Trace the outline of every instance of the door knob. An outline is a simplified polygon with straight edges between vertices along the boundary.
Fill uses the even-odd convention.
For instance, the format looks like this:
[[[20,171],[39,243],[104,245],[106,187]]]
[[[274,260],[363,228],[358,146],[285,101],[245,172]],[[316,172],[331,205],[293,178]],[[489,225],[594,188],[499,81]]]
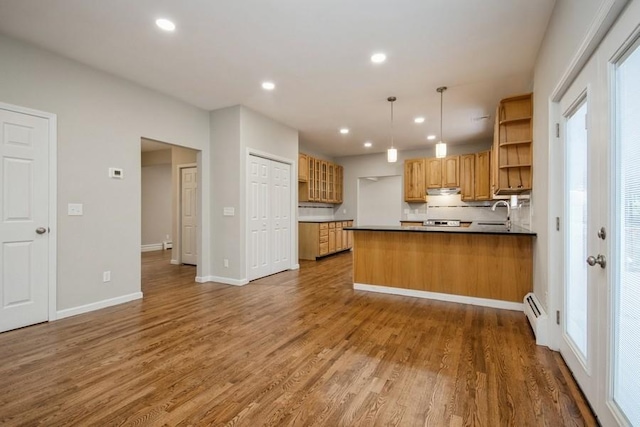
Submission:
[[[36,229],[36,233],[39,234],[43,234],[47,232],[47,229],[43,227],[39,227]]]
[[[588,257],[586,261],[590,266],[594,266],[598,263],[603,270],[606,266],[606,259],[604,255],[598,253],[597,257],[591,256]]]

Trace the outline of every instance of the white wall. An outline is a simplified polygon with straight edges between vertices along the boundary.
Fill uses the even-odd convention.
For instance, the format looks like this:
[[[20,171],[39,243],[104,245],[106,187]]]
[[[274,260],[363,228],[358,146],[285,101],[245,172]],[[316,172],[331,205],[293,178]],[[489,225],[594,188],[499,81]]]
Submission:
[[[550,183],[559,182],[561,165],[550,168],[550,150],[556,149],[555,138],[552,133],[553,123],[550,123],[550,96],[566,71],[584,39],[600,7],[604,0],[557,0],[547,31],[537,58],[534,74],[534,136],[533,185],[531,209],[532,230],[538,234],[534,248],[534,291],[544,306],[548,308],[548,297],[549,269],[555,267],[549,258],[550,248],[550,233],[555,232],[555,225],[551,219],[561,215],[561,203],[557,200],[551,200]]]
[[[142,166],[141,176],[142,200],[142,219],[141,223],[142,229],[142,236],[141,245],[147,245],[160,244],[169,237],[170,240],[172,233],[172,196],[171,191],[172,187],[171,164],[162,164],[164,165]]]
[[[398,226],[401,218],[401,204],[403,197],[403,176],[390,176],[378,178],[358,178],[358,202],[357,225],[377,225]]]
[[[212,171],[212,209],[211,214],[212,276],[217,280],[232,283],[242,283],[246,281],[246,245],[247,223],[246,182],[246,159],[249,151],[267,154],[277,160],[283,160],[292,163],[292,188],[296,194],[298,146],[298,134],[296,130],[276,122],[243,106],[235,106],[211,112],[211,161],[217,165]],[[292,226],[293,242],[297,242],[297,233],[295,209],[297,195],[292,197]],[[223,207],[235,207],[235,216],[223,216]],[[292,246],[292,263],[297,263],[297,244]],[[224,259],[229,260],[229,266],[224,268]]]
[[[343,187],[343,204],[336,206],[335,219],[357,219],[357,187],[359,178],[368,177],[404,176],[404,159],[427,157],[436,157],[432,146],[423,150],[403,151],[398,151],[398,161],[394,163],[387,163],[386,152],[367,155],[351,156],[337,158],[335,162],[344,167]],[[483,141],[448,147],[448,154],[453,155],[465,154],[488,150],[491,146],[492,141]],[[399,209],[401,213],[405,204],[403,200],[399,200]],[[397,202],[388,201],[392,204]]]
[[[2,77],[0,81],[0,101],[58,114],[58,189],[57,204],[58,224],[50,224],[58,230],[57,310],[62,310],[141,292],[140,254],[141,238],[141,165],[140,138],[144,137],[203,150],[205,174],[203,193],[208,194],[203,206],[209,206],[209,116],[207,112],[174,99],[105,73],[23,43],[0,35],[0,57],[2,61]],[[67,203],[84,203],[84,216],[66,216]],[[108,179],[108,167],[124,168],[124,180]],[[102,272],[110,269],[112,281],[107,285],[102,282]],[[201,229],[208,233],[209,227],[207,222]],[[202,256],[208,258],[208,249]]]

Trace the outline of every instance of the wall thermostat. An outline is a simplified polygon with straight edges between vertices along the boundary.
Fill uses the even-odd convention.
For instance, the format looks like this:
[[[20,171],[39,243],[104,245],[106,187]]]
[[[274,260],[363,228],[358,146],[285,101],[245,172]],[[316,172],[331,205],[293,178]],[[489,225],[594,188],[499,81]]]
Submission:
[[[123,179],[123,169],[119,168],[109,168],[109,176],[110,178],[119,179]]]

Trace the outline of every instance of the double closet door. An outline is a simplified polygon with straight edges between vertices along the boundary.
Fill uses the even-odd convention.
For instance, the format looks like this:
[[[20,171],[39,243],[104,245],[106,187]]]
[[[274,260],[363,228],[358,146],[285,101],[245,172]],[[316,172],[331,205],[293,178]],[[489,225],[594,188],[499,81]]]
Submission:
[[[248,164],[248,209],[249,219],[248,248],[248,281],[286,270],[291,268],[291,192],[290,181],[291,165],[256,156],[250,154]]]

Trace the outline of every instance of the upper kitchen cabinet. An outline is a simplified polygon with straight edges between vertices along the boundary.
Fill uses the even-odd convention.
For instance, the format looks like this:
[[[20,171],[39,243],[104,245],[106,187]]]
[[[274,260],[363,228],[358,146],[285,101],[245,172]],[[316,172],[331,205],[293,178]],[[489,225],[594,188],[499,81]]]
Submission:
[[[481,152],[460,156],[460,177],[461,199],[464,201],[491,200],[490,165],[491,151]]]
[[[460,155],[460,175],[461,199],[464,201],[470,201],[475,200],[475,164],[476,154]]]
[[[475,163],[474,186],[474,200],[491,200],[491,193],[491,151],[485,151],[483,152],[475,153]]]
[[[525,193],[530,191],[532,187],[532,136],[533,122],[532,93],[502,99],[497,109],[493,148],[494,164],[493,191],[494,195],[508,195]]]
[[[404,161],[404,198],[406,202],[425,202],[426,190],[426,159],[422,158],[410,159]]]
[[[309,172],[308,155],[301,153],[299,153],[298,166],[298,182],[308,182],[309,178]]]
[[[444,158],[426,158],[426,175],[427,179],[426,186],[428,189],[433,188],[443,188],[460,187],[460,174],[459,170],[460,156],[448,156]]]
[[[341,166],[331,162],[315,158],[300,152],[299,157],[298,196],[299,202],[342,203],[343,180],[343,170]],[[300,171],[304,168],[301,166],[303,155],[306,159],[306,163],[307,181],[303,180],[303,176]]]

